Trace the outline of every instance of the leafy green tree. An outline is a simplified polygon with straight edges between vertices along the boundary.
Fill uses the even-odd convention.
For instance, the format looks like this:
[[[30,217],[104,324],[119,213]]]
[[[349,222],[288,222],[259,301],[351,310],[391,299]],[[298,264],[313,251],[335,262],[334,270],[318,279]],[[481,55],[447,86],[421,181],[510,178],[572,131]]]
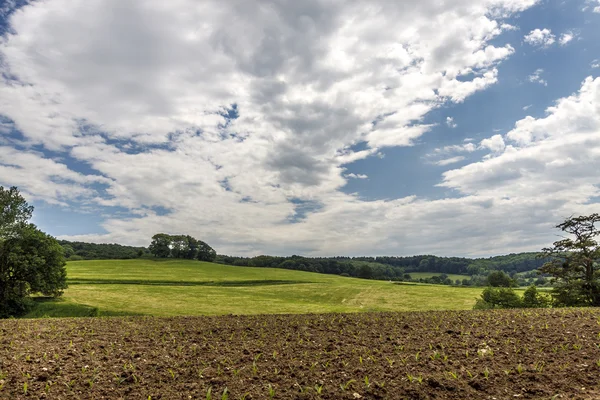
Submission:
[[[201,261],[204,261],[211,262],[215,260],[217,255],[215,250],[210,246],[206,243],[200,240],[198,240],[197,247],[198,245],[197,255],[197,259]]]
[[[31,217],[33,212],[33,206],[29,206],[16,187],[12,187],[7,190],[4,187],[0,186],[0,240],[6,239],[15,235],[19,232]]]
[[[162,233],[158,233],[152,237],[152,241],[149,247],[149,251],[156,257],[161,258],[168,258],[171,254],[171,236],[167,234]]]
[[[487,277],[487,282],[489,286],[496,287],[511,287],[516,286],[516,282],[512,279],[511,279],[509,275],[502,271],[491,271]]]
[[[189,251],[189,247],[187,237],[184,235],[173,235],[169,237],[171,240],[170,245],[171,253],[171,257],[176,258],[185,258]]]
[[[358,269],[358,276],[359,278],[368,279],[372,279],[373,277],[373,270],[371,266],[367,264],[362,264]]]
[[[570,217],[556,227],[571,236],[554,242],[552,247],[542,249],[544,257],[550,259],[538,270],[553,277],[554,288],[552,294],[555,304],[559,306],[600,306],[600,246],[596,238],[600,234],[600,230],[596,226],[600,221],[600,215],[595,213],[588,216]]]
[[[184,253],[184,258],[189,259],[196,259],[198,254],[199,245],[199,241],[191,236],[187,235],[186,237],[187,245],[187,250],[185,254]]]
[[[76,254],[72,246],[68,245],[62,245],[65,258],[67,258],[67,259]]]
[[[535,285],[532,285],[524,292],[522,301],[523,307],[530,308],[542,308],[549,307],[551,303],[551,299],[546,295],[538,291]]]
[[[12,188],[8,191],[0,186],[0,263],[0,317],[18,316],[28,311],[32,304],[30,294],[39,293],[48,296],[60,296],[66,287],[66,276],[65,261],[61,245],[52,237],[42,232],[33,225],[26,223],[33,213],[33,208],[27,204],[16,188]]]
[[[523,306],[522,300],[517,293],[516,294],[512,288],[498,287],[499,288],[487,287],[482,293],[480,299],[477,299],[474,309],[519,308]]]

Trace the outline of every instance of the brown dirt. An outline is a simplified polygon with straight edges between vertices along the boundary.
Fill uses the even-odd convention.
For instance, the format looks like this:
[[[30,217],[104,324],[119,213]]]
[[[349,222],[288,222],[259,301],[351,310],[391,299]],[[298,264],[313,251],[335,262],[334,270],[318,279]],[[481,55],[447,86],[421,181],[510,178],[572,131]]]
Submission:
[[[114,399],[118,398],[157,399],[269,399],[271,394],[276,399],[600,399],[600,310],[555,309],[507,311],[237,316],[172,318],[129,317],[121,318],[0,320],[0,399]]]

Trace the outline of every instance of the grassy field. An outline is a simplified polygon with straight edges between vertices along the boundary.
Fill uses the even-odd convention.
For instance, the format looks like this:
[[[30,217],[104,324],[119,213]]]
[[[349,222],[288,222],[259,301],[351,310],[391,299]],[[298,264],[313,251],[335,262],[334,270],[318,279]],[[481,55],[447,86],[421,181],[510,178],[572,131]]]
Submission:
[[[430,278],[433,276],[438,276],[442,275],[442,273],[432,272],[409,272],[411,273],[407,273],[411,276],[412,279],[421,279]],[[453,281],[457,280],[470,279],[470,275],[450,274],[446,274],[448,278],[449,278]]]
[[[289,270],[239,267],[185,260],[139,260],[70,261],[67,265],[69,287],[60,302],[42,301],[29,316],[146,315],[164,316],[281,313],[310,313],[333,312],[446,310],[458,310],[471,309],[482,289],[428,285],[399,285],[388,282],[359,279]]]

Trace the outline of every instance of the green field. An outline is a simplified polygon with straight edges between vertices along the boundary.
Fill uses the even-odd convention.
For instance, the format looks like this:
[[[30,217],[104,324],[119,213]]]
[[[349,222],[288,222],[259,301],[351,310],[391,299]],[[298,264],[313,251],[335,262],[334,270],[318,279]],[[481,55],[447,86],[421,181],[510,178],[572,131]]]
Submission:
[[[409,272],[411,273],[407,273],[411,276],[412,279],[423,279],[430,278],[433,276],[438,276],[442,275],[442,273],[436,272]],[[453,281],[457,280],[470,279],[470,275],[450,274],[446,274],[448,278],[449,278]]]
[[[239,267],[185,260],[137,260],[80,261],[69,262],[67,266],[69,287],[60,301],[42,301],[29,316],[146,315],[162,316],[236,314],[389,311],[449,310],[471,309],[482,289],[431,285],[409,285],[395,284],[385,281],[366,280],[298,271],[262,268]]]

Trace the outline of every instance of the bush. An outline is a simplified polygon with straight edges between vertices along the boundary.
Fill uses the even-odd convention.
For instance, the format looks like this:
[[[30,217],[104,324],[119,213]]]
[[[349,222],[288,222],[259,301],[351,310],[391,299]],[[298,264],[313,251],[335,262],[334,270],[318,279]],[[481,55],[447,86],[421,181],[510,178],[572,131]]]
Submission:
[[[535,286],[531,285],[524,293],[522,298],[511,288],[499,288],[487,287],[482,293],[480,299],[477,299],[474,309],[499,309],[522,308],[541,308],[550,307],[552,302],[548,295],[538,292]]]
[[[516,294],[512,288],[497,288],[487,287],[482,293],[480,299],[477,299],[474,309],[493,309],[516,308],[524,307],[522,300],[517,293]]]
[[[538,292],[536,286],[532,285],[524,292],[522,303],[523,301],[523,307],[530,308],[545,308],[551,306],[551,299],[548,295]]]

